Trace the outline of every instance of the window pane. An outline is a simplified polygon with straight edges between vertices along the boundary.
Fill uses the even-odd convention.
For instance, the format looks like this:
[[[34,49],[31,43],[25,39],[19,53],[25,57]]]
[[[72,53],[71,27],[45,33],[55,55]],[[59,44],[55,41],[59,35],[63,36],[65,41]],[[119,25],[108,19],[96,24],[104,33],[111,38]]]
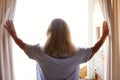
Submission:
[[[88,43],[88,4],[87,0],[17,0],[16,10],[15,14],[15,18],[14,21],[16,30],[19,37],[25,42],[31,44],[38,44],[38,43],[42,46],[43,46],[46,40],[46,31],[52,19],[60,17],[58,18],[60,18],[64,19],[68,24],[70,28],[71,33],[73,42],[76,46],[77,47],[86,47]],[[14,50],[13,48],[14,54],[13,52],[14,60],[14,64],[15,76],[16,80],[35,80],[36,76],[36,63],[35,61],[30,59],[25,55],[23,51],[21,51],[14,43]]]

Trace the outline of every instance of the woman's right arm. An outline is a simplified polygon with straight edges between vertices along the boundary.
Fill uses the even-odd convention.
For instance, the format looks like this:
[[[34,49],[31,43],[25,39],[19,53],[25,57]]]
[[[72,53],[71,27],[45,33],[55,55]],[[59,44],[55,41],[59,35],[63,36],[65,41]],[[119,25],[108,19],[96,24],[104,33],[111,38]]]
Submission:
[[[23,50],[25,50],[25,43],[17,36],[16,31],[14,27],[14,25],[12,21],[10,20],[6,21],[6,24],[4,26],[9,33],[12,37],[16,44]]]
[[[109,33],[108,25],[106,21],[104,21],[103,24],[102,35],[95,45],[91,48],[92,50],[92,54],[89,59],[91,59],[100,48],[103,44],[105,41],[105,40]]]

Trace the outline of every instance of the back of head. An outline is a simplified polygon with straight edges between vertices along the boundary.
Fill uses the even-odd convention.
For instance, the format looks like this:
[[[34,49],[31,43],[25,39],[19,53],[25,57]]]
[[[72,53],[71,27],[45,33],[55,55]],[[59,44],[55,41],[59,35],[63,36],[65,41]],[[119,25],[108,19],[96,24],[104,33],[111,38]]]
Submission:
[[[48,39],[45,45],[44,50],[45,52],[51,56],[58,58],[71,56],[74,55],[75,51],[75,48],[71,41],[71,38],[69,29],[67,23],[63,20],[59,18],[57,18],[53,20],[50,25],[47,32]]]

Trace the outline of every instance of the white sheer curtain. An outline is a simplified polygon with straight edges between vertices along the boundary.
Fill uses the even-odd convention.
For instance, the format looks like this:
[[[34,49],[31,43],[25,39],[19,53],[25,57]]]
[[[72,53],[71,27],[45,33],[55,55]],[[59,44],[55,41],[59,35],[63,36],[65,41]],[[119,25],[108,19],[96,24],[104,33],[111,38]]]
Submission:
[[[12,57],[12,51],[11,40],[9,35],[3,27],[4,24],[7,19],[13,20],[11,19],[13,19],[15,6],[16,0],[0,0],[0,80],[13,80],[13,72]]]
[[[119,38],[120,40],[119,31],[120,31],[119,27],[120,23],[118,22],[120,18],[118,15],[120,13],[119,10],[120,0],[99,0],[101,6],[101,10],[102,9],[105,20],[108,21],[110,32],[108,39],[108,41],[106,41],[106,44],[104,49],[105,49],[106,56],[105,59],[106,57],[105,64],[106,62],[105,67],[105,75],[104,80],[120,80],[119,73],[120,75],[120,71],[119,69],[120,63],[119,58],[120,56],[119,45],[120,47],[119,42],[120,44]]]

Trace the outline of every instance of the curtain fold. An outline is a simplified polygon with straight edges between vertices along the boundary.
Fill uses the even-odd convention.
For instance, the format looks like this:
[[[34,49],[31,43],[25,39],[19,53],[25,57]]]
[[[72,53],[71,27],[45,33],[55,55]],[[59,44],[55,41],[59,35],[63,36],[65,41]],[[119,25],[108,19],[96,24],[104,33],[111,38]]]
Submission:
[[[105,62],[104,75],[104,80],[111,80],[111,73],[112,73],[111,69],[112,65],[111,67],[112,55],[112,38],[111,40],[112,34],[111,33],[112,19],[113,18],[112,15],[113,17],[112,12],[112,8],[111,1],[109,0],[99,0],[99,1],[101,8],[101,9],[103,13],[103,15],[105,19],[108,23],[110,32],[108,33],[110,33],[108,38],[105,44],[104,50],[105,54]]]
[[[12,56],[12,47],[11,40],[10,36],[3,27],[3,24],[4,26],[6,20],[11,19],[9,20],[13,20],[15,7],[16,1],[17,0],[0,0],[0,80],[14,80],[13,75],[13,71]]]
[[[120,15],[119,17],[120,11],[120,5],[119,7],[120,3],[120,0],[112,0],[113,4],[112,2],[113,8],[113,21],[112,22],[113,24],[111,28],[113,29],[111,29],[112,31],[112,75],[111,73],[112,77],[112,80],[120,80],[120,75],[119,77],[120,72],[120,68],[119,70],[120,66],[120,58],[119,60],[120,56],[120,33],[119,35],[120,29]]]
[[[105,75],[104,80],[120,80],[119,73],[120,75],[120,69],[119,71],[120,63],[120,58],[119,60],[120,54],[119,48],[120,44],[120,38],[119,34],[120,28],[119,29],[120,24],[119,22],[120,18],[118,14],[120,14],[119,8],[120,2],[119,0],[99,0],[99,4],[100,3],[103,14],[106,21],[108,21],[110,33],[107,41],[106,42],[105,49],[104,47],[106,55],[105,58],[106,58],[105,63],[106,63],[105,66]]]
[[[111,39],[110,38],[111,35],[109,35],[109,38],[105,46],[104,51],[105,52],[105,68],[104,68],[104,80],[110,80],[110,75],[111,75],[111,63],[110,63],[112,59],[111,57],[111,49],[110,49],[112,45],[111,44],[110,42]],[[111,17],[112,16],[111,13],[112,13],[112,11],[110,12],[110,10],[113,10],[111,9],[111,3],[110,3],[109,4],[107,3],[107,0],[99,0],[101,6],[101,9],[103,13],[103,16],[104,16],[105,20],[108,22],[109,26],[111,26],[112,24],[111,24],[111,19],[113,18]],[[110,32],[112,31],[110,30]],[[108,5],[110,5],[108,6]],[[110,27],[109,28],[110,29]]]

